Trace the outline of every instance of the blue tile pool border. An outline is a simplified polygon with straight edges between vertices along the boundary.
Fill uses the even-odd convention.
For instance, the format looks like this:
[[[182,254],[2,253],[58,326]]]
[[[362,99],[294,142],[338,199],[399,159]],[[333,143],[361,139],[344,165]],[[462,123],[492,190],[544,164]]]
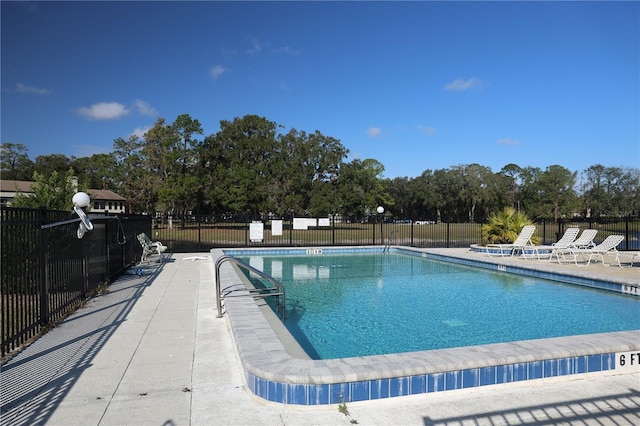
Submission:
[[[246,379],[249,390],[258,396],[268,401],[296,405],[323,405],[372,400],[456,390],[511,383],[522,381],[607,371],[615,369],[615,353],[610,353],[598,354],[473,368],[407,376],[328,384],[307,384],[274,382],[247,372]]]
[[[606,371],[624,372],[628,369],[619,365],[618,358],[631,352],[640,361],[640,330],[505,343],[470,347],[374,356],[327,360],[314,360],[292,356],[280,339],[272,326],[253,300],[247,297],[225,300],[225,308],[243,368],[247,387],[255,395],[269,402],[296,405],[322,405],[358,401],[363,401],[472,388]],[[465,257],[449,256],[440,252],[408,248],[393,248],[397,252],[444,261],[566,282],[567,276],[548,278],[558,274],[490,261],[486,262]],[[306,254],[370,252],[381,251],[382,247],[358,248],[289,249],[215,249],[211,251],[214,260],[224,254],[240,256],[255,254]],[[573,284],[618,291],[622,284],[578,276]],[[242,279],[229,265],[221,274],[225,273],[225,282],[232,281],[228,286],[244,287]]]

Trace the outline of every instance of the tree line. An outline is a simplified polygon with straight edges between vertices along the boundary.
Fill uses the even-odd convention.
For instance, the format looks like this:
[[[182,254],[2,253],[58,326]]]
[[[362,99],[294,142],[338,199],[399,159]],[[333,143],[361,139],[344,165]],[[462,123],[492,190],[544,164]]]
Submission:
[[[286,217],[290,215],[326,216],[337,215],[354,220],[375,213],[377,206],[384,205],[387,215],[397,218],[481,222],[490,214],[508,207],[524,212],[533,219],[557,219],[576,217],[620,217],[637,215],[640,210],[640,169],[632,167],[608,167],[596,164],[580,172],[571,171],[560,165],[551,165],[545,169],[509,164],[496,172],[479,164],[454,165],[446,169],[426,170],[418,177],[384,178],[384,165],[375,159],[356,159],[346,162],[349,151],[339,140],[316,131],[312,133],[292,129],[285,133],[283,126],[254,114],[220,121],[220,131],[206,136],[199,121],[183,113],[170,123],[160,117],[141,139],[137,136],[115,139],[112,153],[79,158],[56,154],[38,156],[33,162],[28,155],[28,148],[22,144],[2,143],[0,178],[7,180],[34,180],[40,187],[67,188],[70,176],[77,176],[81,188],[110,189],[126,198],[131,213],[166,214],[181,216],[202,214]],[[35,203],[22,197],[19,203]]]

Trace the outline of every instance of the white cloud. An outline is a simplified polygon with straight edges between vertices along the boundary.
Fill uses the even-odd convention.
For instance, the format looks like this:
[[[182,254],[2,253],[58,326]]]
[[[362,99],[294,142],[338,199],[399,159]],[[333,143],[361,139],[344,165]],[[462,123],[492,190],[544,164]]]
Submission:
[[[149,126],[140,127],[136,128],[129,136],[134,136],[134,135],[141,139],[143,139],[146,132],[151,129],[152,126],[151,126],[147,125]]]
[[[210,69],[210,74],[213,80],[215,80],[225,73],[228,70],[226,69],[220,65],[216,65]]]
[[[155,108],[151,107],[148,103],[143,101],[139,99],[134,100],[134,105],[138,112],[142,115],[150,116],[154,117],[159,115],[159,113]]]
[[[486,85],[482,80],[478,78],[473,77],[468,79],[459,78],[450,83],[449,83],[443,88],[448,91],[455,91],[459,92],[466,91],[472,89],[480,89],[485,87]]]
[[[47,95],[53,92],[50,91],[50,90],[28,86],[27,86],[22,83],[17,83],[16,86],[16,90],[17,92],[34,94],[41,95]]]
[[[436,133],[436,129],[432,127],[422,126],[424,125],[417,125],[418,129],[426,136],[431,136],[435,134]]]
[[[520,141],[516,140],[512,138],[508,137],[509,138],[504,138],[500,139],[497,141],[498,145],[513,146],[518,146],[521,144]]]
[[[377,127],[371,127],[368,129],[368,133],[369,137],[373,138],[377,138],[381,136],[382,132],[381,128]]]
[[[76,112],[83,117],[93,120],[111,120],[118,119],[131,114],[134,111],[141,115],[150,116],[154,117],[159,115],[158,111],[145,101],[138,99],[136,99],[130,108],[118,102],[102,102],[93,104],[87,107],[83,107],[76,109]]]
[[[87,107],[81,107],[76,110],[78,114],[93,120],[108,120],[117,119],[130,114],[131,110],[126,108],[124,105],[116,102],[100,102]]]

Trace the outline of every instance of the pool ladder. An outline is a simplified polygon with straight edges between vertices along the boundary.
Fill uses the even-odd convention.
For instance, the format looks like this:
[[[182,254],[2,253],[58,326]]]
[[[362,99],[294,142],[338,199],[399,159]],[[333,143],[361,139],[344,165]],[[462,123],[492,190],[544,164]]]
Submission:
[[[387,252],[389,252],[390,246],[392,243],[392,239],[395,235],[397,232],[397,230],[392,230],[394,231],[391,231],[387,238],[387,241],[385,246],[383,250],[383,254]]]
[[[232,256],[225,255],[218,258],[215,264],[215,277],[216,293],[217,317],[220,318],[223,316],[221,302],[223,298],[221,290],[220,277],[220,268],[223,262],[230,262],[235,264],[242,268],[254,273],[260,276],[271,283],[274,287],[260,288],[247,288],[248,292],[247,296],[251,296],[255,298],[260,298],[275,297],[276,303],[276,314],[280,313],[283,322],[285,319],[286,314],[285,291],[284,286],[274,278]]]

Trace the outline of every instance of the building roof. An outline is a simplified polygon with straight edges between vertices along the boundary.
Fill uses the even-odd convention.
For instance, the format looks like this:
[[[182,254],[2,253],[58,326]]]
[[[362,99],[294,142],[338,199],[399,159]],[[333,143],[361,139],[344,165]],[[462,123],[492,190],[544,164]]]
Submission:
[[[92,199],[96,200],[119,201],[126,201],[125,198],[110,190],[102,189],[89,189],[86,191]]]
[[[25,192],[32,192],[31,186],[34,182],[29,181],[9,180],[0,180],[0,191],[5,192],[18,192],[16,191]]]
[[[12,193],[18,191],[24,193],[32,193],[31,185],[35,183],[31,181],[5,180],[0,180],[0,192],[10,192]],[[100,189],[87,189],[86,191],[90,196],[94,200],[117,201],[126,201],[125,198],[110,190]]]

